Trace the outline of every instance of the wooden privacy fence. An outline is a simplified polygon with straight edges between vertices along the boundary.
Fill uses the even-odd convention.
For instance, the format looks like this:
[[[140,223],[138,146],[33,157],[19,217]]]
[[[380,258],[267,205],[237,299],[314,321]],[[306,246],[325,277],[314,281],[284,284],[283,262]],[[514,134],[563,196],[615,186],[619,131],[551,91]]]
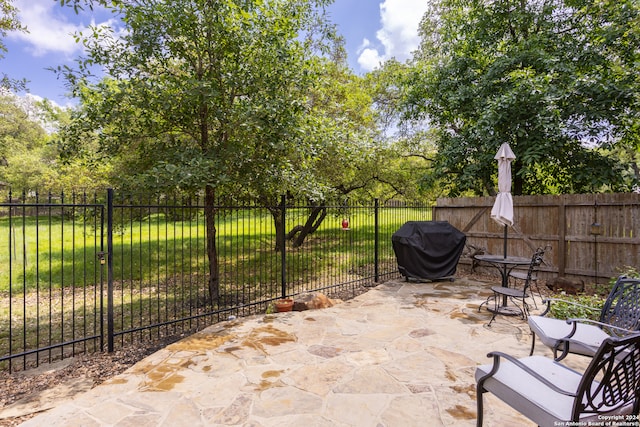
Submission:
[[[557,276],[582,280],[586,283],[603,283],[610,278],[618,275],[629,268],[640,269],[640,194],[627,193],[623,194],[591,194],[548,196],[514,196],[514,226],[507,229],[507,251],[509,255],[530,256],[535,248],[550,245],[552,249],[545,256],[545,264],[542,268],[542,274],[547,279]],[[468,245],[484,248],[487,253],[502,254],[504,250],[504,229],[489,217],[495,197],[480,197],[476,198],[439,198],[433,214],[434,220],[446,220],[466,234]],[[472,260],[463,257],[460,264],[470,264]]]

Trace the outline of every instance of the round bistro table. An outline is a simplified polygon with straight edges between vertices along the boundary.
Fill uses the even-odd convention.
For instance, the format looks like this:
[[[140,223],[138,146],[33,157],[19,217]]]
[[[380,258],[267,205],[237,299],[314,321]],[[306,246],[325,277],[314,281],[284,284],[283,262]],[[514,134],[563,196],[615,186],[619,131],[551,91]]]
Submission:
[[[482,263],[484,263],[497,269],[501,275],[503,287],[508,287],[508,280],[509,274],[515,267],[529,265],[531,262],[531,258],[516,256],[507,256],[482,254],[480,255],[475,255],[474,259]],[[499,314],[512,315],[516,315],[520,314],[520,310],[517,310],[513,307],[507,307],[507,296],[503,294],[502,304],[495,307],[491,307],[487,303],[487,309],[492,312],[498,312]]]

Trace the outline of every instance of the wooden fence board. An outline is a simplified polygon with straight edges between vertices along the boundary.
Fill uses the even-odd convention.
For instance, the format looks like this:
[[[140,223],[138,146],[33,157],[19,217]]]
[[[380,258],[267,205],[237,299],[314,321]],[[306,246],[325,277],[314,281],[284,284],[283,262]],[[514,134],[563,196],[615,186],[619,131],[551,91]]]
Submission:
[[[529,256],[536,247],[549,245],[553,248],[545,257],[544,273],[548,276],[562,276],[581,279],[588,283],[596,281],[602,283],[631,267],[640,270],[640,194],[626,193],[622,194],[601,194],[514,196],[514,227],[510,227],[507,234],[507,252],[512,255]],[[503,253],[504,229],[489,218],[494,200],[493,196],[472,198],[438,198],[433,216],[434,220],[446,220],[467,234],[467,244],[485,248],[488,253],[499,254]],[[600,223],[600,235],[591,234],[593,223]]]

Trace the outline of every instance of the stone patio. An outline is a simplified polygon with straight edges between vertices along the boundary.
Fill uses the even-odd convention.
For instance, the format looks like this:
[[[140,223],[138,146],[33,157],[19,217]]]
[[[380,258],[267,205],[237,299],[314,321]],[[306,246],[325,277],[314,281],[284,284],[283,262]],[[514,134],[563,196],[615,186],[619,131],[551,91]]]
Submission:
[[[490,313],[477,307],[489,295],[491,283],[459,277],[452,281],[428,283],[387,282],[356,298],[326,309],[255,316],[217,324],[167,347],[146,358],[121,375],[50,409],[22,424],[26,426],[184,426],[188,427],[205,426],[302,426],[307,427],[334,426],[475,426],[476,419],[475,366],[491,362],[485,355],[497,349],[519,357],[528,356],[531,337],[526,322],[516,317],[500,317],[488,328]],[[533,424],[490,395],[485,396],[485,426],[529,426]],[[585,360],[569,357],[567,363],[584,367]],[[551,355],[549,349],[539,346],[535,353]]]

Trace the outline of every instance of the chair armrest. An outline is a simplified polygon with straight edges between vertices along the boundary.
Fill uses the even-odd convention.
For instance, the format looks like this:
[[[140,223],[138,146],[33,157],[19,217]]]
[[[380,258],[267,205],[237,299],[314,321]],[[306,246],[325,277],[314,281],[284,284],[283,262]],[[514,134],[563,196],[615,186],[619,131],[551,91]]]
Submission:
[[[572,325],[571,331],[564,337],[559,340],[558,344],[555,345],[557,349],[561,341],[570,341],[573,336],[577,330],[577,326],[581,323],[586,324],[591,324],[602,327],[604,326],[616,328],[611,325],[597,321],[585,318],[571,318],[566,320],[566,324]],[[623,328],[617,328],[622,329]]]
[[[569,324],[575,324],[580,323],[591,324],[605,328],[617,331],[625,334],[629,334],[638,333],[638,331],[631,330],[606,323],[590,319],[580,318],[573,318],[565,320]],[[569,338],[569,337],[574,334],[570,334],[565,338]],[[572,331],[575,332],[575,327]]]
[[[578,303],[574,301],[557,298],[546,298],[542,300],[542,304],[546,304],[547,307],[545,309],[541,314],[541,316],[546,316],[549,312],[551,308],[551,302],[560,302],[568,304],[590,310],[597,311],[602,310],[595,307],[588,306]]]
[[[589,306],[575,302],[576,301],[562,299],[558,298],[546,298],[542,301],[549,304],[552,302],[560,302],[580,307],[594,311],[599,311],[602,309],[595,307]]]
[[[560,355],[555,358],[556,361],[562,360],[568,355],[571,342],[575,342],[580,344],[584,344],[580,341],[574,341],[572,338],[576,331],[578,323],[590,324],[622,333],[624,335],[636,334],[640,332],[619,327],[605,323],[589,319],[575,318],[566,320],[567,324],[572,325],[572,329],[569,334],[562,338],[558,339],[553,349],[555,354],[562,346],[563,349]]]
[[[552,383],[524,364],[519,360],[507,354],[500,352],[490,352],[486,357],[493,357],[493,366],[491,371],[486,375],[479,379],[478,383],[481,384],[487,379],[491,377],[498,372],[500,364],[500,359],[503,358],[507,360],[551,389],[558,393],[572,397],[576,397],[576,393],[559,388],[557,385]]]

